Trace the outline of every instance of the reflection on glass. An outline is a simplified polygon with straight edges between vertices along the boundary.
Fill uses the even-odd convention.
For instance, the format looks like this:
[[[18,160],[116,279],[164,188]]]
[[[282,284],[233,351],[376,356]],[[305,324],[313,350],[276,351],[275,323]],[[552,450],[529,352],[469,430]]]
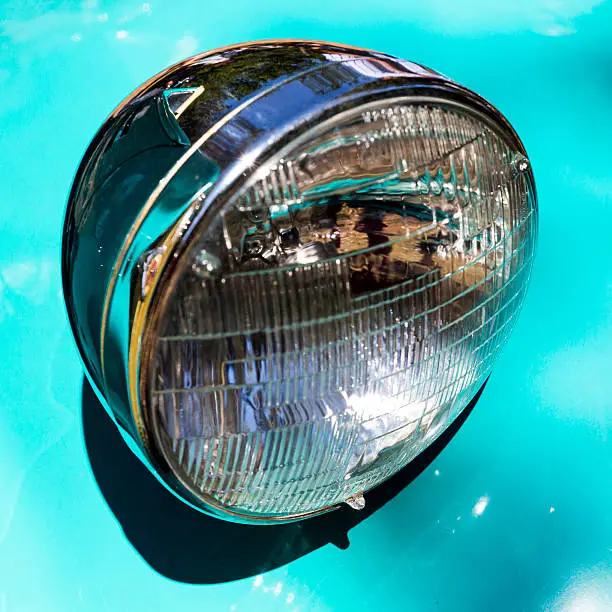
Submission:
[[[509,334],[522,300],[533,254],[534,202],[525,173],[529,163],[483,122],[447,104],[418,105],[400,102],[349,111],[315,128],[253,174],[241,192],[225,205],[190,251],[190,264],[179,282],[157,330],[157,353],[149,375],[150,411],[165,455],[194,488],[243,513],[290,515],[330,506],[375,486],[405,465],[449,425],[487,375],[495,355]],[[483,496],[474,507],[475,516],[483,513],[489,500]]]

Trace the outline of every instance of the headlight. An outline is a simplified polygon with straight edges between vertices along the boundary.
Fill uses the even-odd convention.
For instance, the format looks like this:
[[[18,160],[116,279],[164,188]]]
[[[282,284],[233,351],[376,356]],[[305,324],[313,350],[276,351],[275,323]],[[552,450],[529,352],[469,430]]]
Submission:
[[[232,520],[270,522],[293,520],[331,509],[344,501],[359,508],[365,493],[404,467],[454,420],[482,384],[516,319],[529,278],[536,233],[536,199],[531,169],[522,144],[505,119],[482,98],[426,68],[378,53],[324,43],[275,41],[226,48],[186,60],[148,81],[114,111],[91,143],[75,180],[67,211],[63,252],[64,287],[69,315],[87,370],[116,419],[163,481],[189,504]]]

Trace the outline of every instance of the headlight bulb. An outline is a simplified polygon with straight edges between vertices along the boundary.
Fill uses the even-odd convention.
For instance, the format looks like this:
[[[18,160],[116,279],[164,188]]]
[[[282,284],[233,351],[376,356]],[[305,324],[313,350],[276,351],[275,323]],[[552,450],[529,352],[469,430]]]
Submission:
[[[245,522],[281,522],[305,518],[345,503],[360,508],[366,493],[406,465],[448,427],[480,387],[513,326],[527,286],[536,238],[537,210],[533,176],[524,147],[506,120],[482,98],[427,68],[379,53],[332,44],[302,41],[269,41],[225,48],[186,60],[148,81],[112,113],[92,142],[78,171],[68,205],[63,248],[64,289],[70,318],[88,372],[118,423],[162,481],[189,504],[220,517]]]

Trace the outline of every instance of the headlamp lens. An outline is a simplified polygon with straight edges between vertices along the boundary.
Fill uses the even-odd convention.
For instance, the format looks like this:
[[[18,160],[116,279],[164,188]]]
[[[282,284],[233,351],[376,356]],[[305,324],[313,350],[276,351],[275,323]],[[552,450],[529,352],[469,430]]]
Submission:
[[[243,515],[293,517],[331,506],[374,487],[406,465],[453,421],[490,372],[493,359],[509,334],[526,288],[535,242],[534,194],[527,173],[529,163],[485,118],[451,101],[415,101],[408,98],[369,104],[343,112],[311,129],[269,160],[254,160],[246,184],[227,201],[212,203],[202,234],[189,247],[175,287],[152,335],[154,354],[148,374],[148,417],[157,447],[182,482],[195,494]]]

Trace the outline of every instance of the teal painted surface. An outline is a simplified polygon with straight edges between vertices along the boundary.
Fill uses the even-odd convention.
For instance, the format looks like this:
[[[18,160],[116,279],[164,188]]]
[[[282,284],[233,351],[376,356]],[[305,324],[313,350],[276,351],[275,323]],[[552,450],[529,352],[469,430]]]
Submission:
[[[586,0],[524,0],[512,3],[390,0],[380,3],[360,1],[234,3],[166,2],[54,2],[3,2],[0,11],[0,312],[0,612],[19,610],[338,610],[380,608],[427,610],[612,609],[612,273],[609,265],[608,220],[612,211],[611,48],[612,4]],[[486,96],[507,115],[521,136],[533,162],[540,198],[540,240],[533,280],[520,321],[477,407],[441,455],[408,487],[381,509],[349,531],[350,546],[344,551],[330,543],[276,569],[226,584],[180,584],[155,572],[125,536],[93,476],[85,446],[82,421],[82,371],[66,322],[60,291],[59,266],[60,229],[66,198],[76,166],[95,130],[115,105],[136,86],[169,63],[202,50],[247,39],[297,37],[332,40],[378,49],[431,66]],[[213,566],[217,559],[202,545],[198,562]]]

